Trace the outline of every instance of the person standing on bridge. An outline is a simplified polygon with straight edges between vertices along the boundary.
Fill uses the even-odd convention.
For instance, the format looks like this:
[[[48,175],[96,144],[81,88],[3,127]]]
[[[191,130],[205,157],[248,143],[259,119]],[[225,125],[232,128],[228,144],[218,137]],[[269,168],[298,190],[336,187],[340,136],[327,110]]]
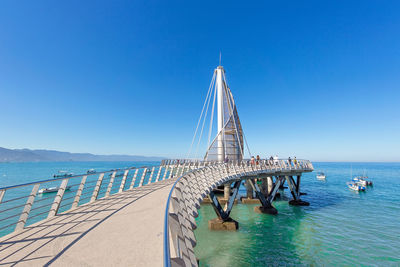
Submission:
[[[291,160],[290,155],[288,159],[289,166],[292,166],[292,158]]]
[[[296,167],[298,162],[297,161],[296,155],[294,158],[294,164]]]
[[[260,157],[258,154],[256,157],[256,165],[259,165]]]
[[[250,164],[252,165],[255,165],[255,159],[253,155],[251,158]]]
[[[278,165],[278,157],[276,154],[273,158],[275,166],[276,165]]]

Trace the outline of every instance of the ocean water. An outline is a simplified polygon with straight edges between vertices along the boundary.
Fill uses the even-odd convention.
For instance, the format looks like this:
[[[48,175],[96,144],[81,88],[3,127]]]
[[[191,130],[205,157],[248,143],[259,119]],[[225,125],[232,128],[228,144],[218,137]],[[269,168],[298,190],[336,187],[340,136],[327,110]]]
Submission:
[[[301,198],[311,203],[309,207],[299,207],[289,206],[290,192],[286,189],[281,199],[272,203],[278,210],[278,215],[257,214],[253,211],[254,205],[239,204],[234,206],[231,217],[239,222],[239,230],[235,232],[212,231],[208,230],[208,220],[216,217],[211,205],[202,205],[197,220],[198,228],[194,231],[198,242],[195,251],[201,266],[400,266],[400,163],[313,163],[315,171],[302,176],[301,191],[308,193]],[[374,184],[364,192],[355,192],[348,189],[345,182],[350,180],[352,166],[352,175],[361,174],[365,171]],[[326,181],[318,181],[315,176],[318,170],[324,171],[327,175]],[[241,188],[241,195],[246,192]]]
[[[60,170],[76,174],[85,174],[88,170],[93,168],[98,172],[111,170],[112,169],[134,167],[159,165],[159,162],[24,162],[22,163],[0,163],[0,187],[26,183],[43,180],[50,179]]]

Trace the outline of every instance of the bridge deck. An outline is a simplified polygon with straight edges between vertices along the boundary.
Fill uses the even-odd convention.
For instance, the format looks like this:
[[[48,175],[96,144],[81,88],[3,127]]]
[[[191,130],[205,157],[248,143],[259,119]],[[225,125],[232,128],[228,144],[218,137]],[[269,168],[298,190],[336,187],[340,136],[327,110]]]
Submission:
[[[47,220],[25,228],[22,232],[11,234],[0,239],[0,265],[18,265],[41,266],[49,264],[57,266],[161,266],[163,258],[163,226],[166,200],[175,178],[126,191],[97,201],[93,203],[81,206],[76,209]]]

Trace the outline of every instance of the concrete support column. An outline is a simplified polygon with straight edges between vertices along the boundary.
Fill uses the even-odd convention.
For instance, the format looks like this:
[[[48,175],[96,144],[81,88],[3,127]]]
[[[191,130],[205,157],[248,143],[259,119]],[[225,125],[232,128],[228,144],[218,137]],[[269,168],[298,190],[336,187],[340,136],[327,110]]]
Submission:
[[[246,180],[245,185],[247,194],[247,198],[249,199],[253,199],[253,190],[251,186],[251,185],[248,180]]]
[[[273,188],[273,181],[272,177],[267,177],[267,183],[268,191],[268,195],[272,193],[271,192]]]
[[[229,199],[231,191],[231,183],[227,183],[229,184],[225,184],[224,187],[224,199],[227,199],[225,200]]]

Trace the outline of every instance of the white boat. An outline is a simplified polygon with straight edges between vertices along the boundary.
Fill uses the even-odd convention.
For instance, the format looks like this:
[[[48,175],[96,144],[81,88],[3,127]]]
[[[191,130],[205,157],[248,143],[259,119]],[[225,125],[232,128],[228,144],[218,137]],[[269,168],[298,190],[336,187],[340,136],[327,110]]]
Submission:
[[[354,177],[352,180],[353,182],[365,187],[366,186],[368,185],[368,182],[360,177]]]
[[[58,189],[59,191],[60,187],[50,187],[48,188],[43,188],[38,191],[39,194],[49,193],[58,192]],[[65,190],[67,191],[68,190],[72,187],[71,186],[67,186]]]
[[[87,172],[87,174],[92,174],[96,173],[96,170],[94,169],[89,169]]]
[[[320,173],[317,173],[316,178],[319,180],[325,180],[326,179],[326,175],[322,172],[318,172]]]
[[[368,180],[368,176],[366,174],[365,169],[363,175],[361,175],[354,178],[361,182],[364,186],[372,186],[372,182]]]
[[[356,191],[365,191],[365,187],[357,183],[353,182],[347,182],[347,187],[348,185],[349,189]]]
[[[58,171],[58,173],[53,175],[53,178],[61,178],[72,177],[73,175],[73,173],[70,173],[66,171],[60,171],[62,170]]]

